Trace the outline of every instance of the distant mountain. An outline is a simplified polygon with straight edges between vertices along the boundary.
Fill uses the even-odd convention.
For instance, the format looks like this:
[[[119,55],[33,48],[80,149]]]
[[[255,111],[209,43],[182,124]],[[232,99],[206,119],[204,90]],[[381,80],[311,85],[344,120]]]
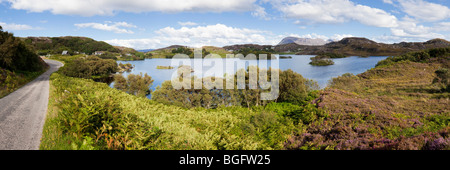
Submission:
[[[326,44],[322,46],[316,47],[305,48],[299,52],[300,54],[305,53],[310,54],[319,52],[334,53],[338,53],[351,56],[352,55],[362,56],[366,55],[367,56],[371,55],[380,56],[388,56],[399,55],[404,53],[423,50],[425,49],[450,47],[450,42],[442,39],[436,39],[430,40],[426,42],[404,42],[392,44],[377,43],[377,42],[365,38],[353,37],[345,38],[339,41]]]
[[[153,50],[151,51],[157,51],[166,50],[170,50],[182,47],[186,47],[188,46],[178,45],[172,45],[167,47],[166,47]]]
[[[223,48],[230,51],[237,51],[242,49],[243,48],[249,48],[259,50],[269,50],[274,46],[270,45],[266,45],[250,44],[239,44],[235,45],[225,46]]]
[[[326,43],[333,42],[330,40],[326,41],[322,39],[318,38],[313,39],[309,38],[305,38],[291,37],[287,37],[283,39],[282,39],[280,43],[277,44],[280,45],[295,43],[299,45],[309,45],[313,46],[320,45],[325,45]]]
[[[284,39],[277,46],[265,45],[249,44],[233,45],[222,47],[228,50],[232,50],[236,51],[245,48],[251,48],[255,49],[264,50],[273,49],[277,53],[294,52],[299,55],[315,55],[325,53],[334,53],[343,54],[349,56],[394,56],[409,52],[413,52],[423,50],[425,49],[450,47],[450,42],[446,40],[442,39],[434,39],[424,42],[405,42],[390,44],[380,43],[370,40],[366,38],[356,37],[350,37],[334,42],[330,42],[323,45],[301,45],[297,43],[287,43],[293,39]]]
[[[139,52],[145,52],[143,53],[149,52],[155,50],[153,49],[145,49],[141,50],[136,50]]]

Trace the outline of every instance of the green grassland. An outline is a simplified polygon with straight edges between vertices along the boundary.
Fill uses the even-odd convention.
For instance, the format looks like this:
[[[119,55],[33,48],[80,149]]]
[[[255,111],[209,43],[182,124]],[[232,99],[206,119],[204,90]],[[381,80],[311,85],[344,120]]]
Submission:
[[[145,98],[140,98],[112,88],[103,83],[98,83],[91,80],[68,77],[55,73],[51,77],[51,94],[48,113],[40,149],[281,149],[285,140],[294,128],[290,120],[278,115],[274,112],[261,110],[264,108],[256,108],[252,110],[240,107],[233,107],[214,109],[195,108],[189,109],[168,105],[160,104]]]
[[[1,98],[18,89],[29,82],[33,80],[46,71],[46,69],[45,69],[41,71],[34,72],[26,71],[20,71],[12,72],[8,70],[1,68],[0,69],[0,98]]]

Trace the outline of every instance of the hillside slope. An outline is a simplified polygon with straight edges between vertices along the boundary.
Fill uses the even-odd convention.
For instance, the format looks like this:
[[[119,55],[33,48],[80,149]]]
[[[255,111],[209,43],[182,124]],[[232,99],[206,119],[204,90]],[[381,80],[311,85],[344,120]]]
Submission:
[[[450,47],[450,42],[443,39],[434,39],[424,42],[405,42],[390,44],[379,43],[365,38],[354,37],[350,37],[334,42],[330,42],[326,44],[322,45],[302,45],[298,43],[292,42],[294,43],[281,43],[275,46],[267,45],[247,44],[224,46],[225,50],[230,50],[237,51],[244,48],[251,48],[261,50],[268,50],[273,48],[274,51],[278,53],[294,52],[298,55],[316,55],[324,53],[336,53],[345,55],[350,56],[394,56],[403,54],[409,52],[419,51],[427,49],[437,48],[441,48]],[[293,41],[288,39],[288,42]]]
[[[23,39],[26,43],[34,47],[37,52],[44,55],[47,54],[60,54],[64,51],[68,51],[69,54],[75,54],[76,52],[88,54],[91,54],[97,51],[120,52],[120,50],[105,42],[95,40],[90,38],[84,37],[63,36],[65,37],[28,37]]]
[[[435,82],[436,72],[439,68],[449,68],[450,58],[450,48],[445,49],[436,49],[415,53],[411,53],[386,59],[391,62],[382,61],[377,67],[356,76],[350,74],[346,74],[330,81],[330,87],[323,91],[320,97],[315,101],[319,108],[325,109],[330,115],[323,121],[307,128],[305,132],[289,139],[285,146],[291,149],[308,148],[319,148],[323,149],[331,146],[335,149],[381,149],[396,150],[400,149],[415,150],[423,149],[430,150],[450,149],[450,94],[444,90],[440,84]]]

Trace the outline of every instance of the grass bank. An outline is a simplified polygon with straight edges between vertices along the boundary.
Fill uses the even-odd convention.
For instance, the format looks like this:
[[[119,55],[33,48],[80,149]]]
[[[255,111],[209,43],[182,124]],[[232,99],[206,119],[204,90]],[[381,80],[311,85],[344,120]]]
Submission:
[[[242,107],[233,107],[214,109],[195,108],[187,109],[169,105],[159,104],[145,98],[140,98],[109,87],[105,84],[86,79],[67,77],[54,72],[50,79],[50,98],[47,118],[44,128],[40,149],[200,149],[204,150],[215,149],[281,149],[285,140],[294,128],[290,120],[271,111],[266,111],[261,107],[250,110]]]
[[[2,98],[13,92],[29,82],[33,80],[38,77],[48,69],[48,68],[45,69],[41,71],[36,72],[24,71],[20,71],[12,72],[8,70],[1,68],[0,69],[0,98]]]

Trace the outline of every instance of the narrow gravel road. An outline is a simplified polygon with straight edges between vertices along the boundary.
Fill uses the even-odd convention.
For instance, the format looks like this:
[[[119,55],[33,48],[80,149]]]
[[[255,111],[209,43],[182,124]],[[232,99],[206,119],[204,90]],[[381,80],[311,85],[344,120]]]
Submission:
[[[40,141],[48,105],[49,93],[49,78],[51,74],[59,69],[63,64],[57,61],[49,60],[44,60],[51,68],[34,80],[25,85],[21,88],[1,99],[0,100],[0,150],[35,150],[39,149]]]

